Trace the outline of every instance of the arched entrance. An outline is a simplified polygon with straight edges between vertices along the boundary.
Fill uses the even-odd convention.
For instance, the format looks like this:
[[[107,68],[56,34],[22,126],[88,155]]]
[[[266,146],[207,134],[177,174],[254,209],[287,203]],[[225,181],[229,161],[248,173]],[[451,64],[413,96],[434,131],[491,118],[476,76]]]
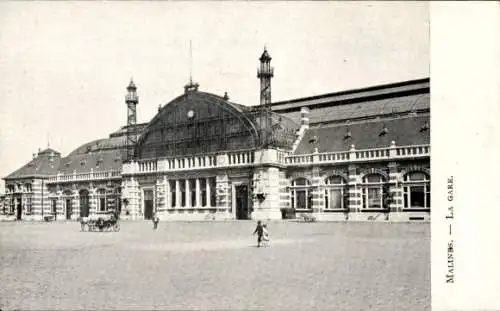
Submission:
[[[20,196],[16,196],[15,198],[16,214],[16,220],[21,220],[22,218],[22,200]]]
[[[80,217],[88,217],[90,208],[89,205],[89,191],[84,189],[79,192],[80,202]]]

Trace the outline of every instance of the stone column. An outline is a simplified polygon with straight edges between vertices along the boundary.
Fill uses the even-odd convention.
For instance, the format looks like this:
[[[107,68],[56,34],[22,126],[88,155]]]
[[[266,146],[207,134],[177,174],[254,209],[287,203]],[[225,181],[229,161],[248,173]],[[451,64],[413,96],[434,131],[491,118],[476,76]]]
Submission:
[[[290,192],[288,188],[289,182],[286,176],[286,172],[282,169],[279,173],[280,179],[279,178],[280,184],[280,191],[279,189],[280,195],[280,211],[281,209],[282,208],[289,208],[290,206]]]
[[[170,190],[171,192],[170,185],[170,180],[165,176],[164,175],[165,189],[165,209],[171,208],[171,195]]]
[[[389,194],[392,195],[393,201],[389,206],[391,213],[396,212],[401,212],[402,210],[403,200],[402,189],[399,184],[398,177],[399,176],[398,171],[398,162],[388,162],[389,174]]]
[[[357,166],[354,164],[350,164],[348,167],[349,178],[348,185],[348,194],[349,192],[348,207],[349,213],[356,213],[360,211],[361,207],[361,190],[358,183],[358,179]]]
[[[180,182],[177,178],[177,180],[175,180],[175,185],[176,199],[175,206],[176,208],[180,208],[181,203],[180,196]]]
[[[254,210],[252,214],[252,219],[262,220],[281,219],[280,200],[280,169],[276,167],[263,167],[255,170],[254,177],[254,194],[262,193],[266,196],[262,201],[255,197],[253,203]]]
[[[321,175],[320,177],[320,172],[319,167],[312,167],[312,190],[311,188],[312,195],[312,209],[314,217],[318,220],[321,220],[321,216],[323,212],[324,206],[324,198],[323,181]]]
[[[190,181],[189,179],[185,179],[185,199],[186,207],[188,207],[188,208],[192,206],[191,198]]]
[[[199,178],[197,178],[195,179],[196,189],[196,205],[197,207],[201,207],[201,199],[200,182]]]
[[[211,197],[210,182],[210,178],[206,178],[206,207],[211,207]]]
[[[223,174],[225,175],[220,175],[216,176],[216,203],[217,209],[227,211],[229,207],[229,204],[231,204],[229,178],[227,174]]]

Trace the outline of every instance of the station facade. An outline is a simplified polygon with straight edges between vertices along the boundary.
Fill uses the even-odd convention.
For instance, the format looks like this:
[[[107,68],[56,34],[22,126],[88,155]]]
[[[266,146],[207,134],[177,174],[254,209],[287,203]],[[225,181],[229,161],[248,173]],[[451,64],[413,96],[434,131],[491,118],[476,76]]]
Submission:
[[[421,221],[430,219],[430,94],[429,79],[407,81],[278,102],[271,102],[271,79],[274,73],[269,53],[265,50],[260,59],[258,74],[261,85],[261,100],[258,105],[246,106],[231,102],[226,93],[222,96],[200,91],[199,85],[191,82],[183,88],[185,92],[159,109],[149,123],[137,124],[135,119],[139,100],[136,85],[131,80],[126,92],[127,124],[107,137],[84,144],[64,157],[54,149],[40,150],[29,163],[4,178],[6,185],[5,203],[0,212],[1,219],[38,220],[49,218],[57,220],[75,220],[88,215],[117,211],[122,219],[149,219],[157,212],[161,220],[225,220],[254,219],[273,220],[307,215],[321,221]]]

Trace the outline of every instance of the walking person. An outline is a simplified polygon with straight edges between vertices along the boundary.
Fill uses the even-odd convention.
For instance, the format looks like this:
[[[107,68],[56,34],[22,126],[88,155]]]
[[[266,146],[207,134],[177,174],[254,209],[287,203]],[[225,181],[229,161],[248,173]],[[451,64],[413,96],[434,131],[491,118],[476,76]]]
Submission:
[[[156,214],[154,214],[152,219],[153,223],[153,230],[156,230],[158,226],[159,218],[157,212],[154,213]]]
[[[261,241],[262,243],[262,238],[264,230],[262,224],[263,223],[259,220],[257,223],[256,229],[254,230],[253,234],[254,236],[256,232],[257,234],[257,247],[260,247]]]

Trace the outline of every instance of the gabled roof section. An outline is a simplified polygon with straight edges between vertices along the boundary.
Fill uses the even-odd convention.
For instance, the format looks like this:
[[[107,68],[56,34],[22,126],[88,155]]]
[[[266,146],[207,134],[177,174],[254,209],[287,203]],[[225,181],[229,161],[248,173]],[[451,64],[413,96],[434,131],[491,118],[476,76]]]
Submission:
[[[318,152],[329,152],[348,151],[353,144],[356,149],[367,149],[389,147],[393,140],[398,146],[430,144],[430,129],[429,127],[430,115],[388,119],[381,119],[349,124],[333,125],[311,128],[306,131],[302,139],[293,154],[308,154],[313,153],[315,148],[318,148]]]
[[[40,177],[47,177],[56,173],[60,163],[61,158],[60,153],[50,148],[44,150],[39,152],[37,156],[25,165],[24,166],[5,177],[4,180],[19,179],[23,178]]]

